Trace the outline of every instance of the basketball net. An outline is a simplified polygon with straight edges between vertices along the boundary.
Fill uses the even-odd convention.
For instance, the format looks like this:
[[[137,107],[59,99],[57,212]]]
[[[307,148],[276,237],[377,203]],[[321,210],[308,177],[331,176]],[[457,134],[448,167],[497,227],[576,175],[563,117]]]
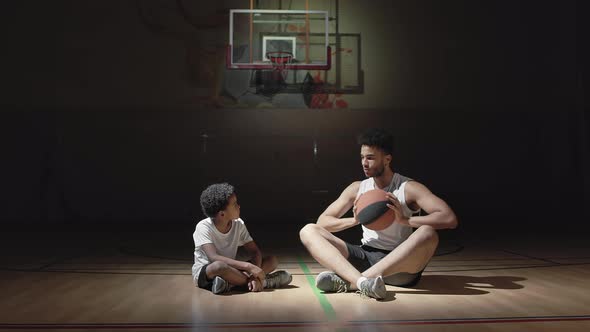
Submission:
[[[284,81],[286,80],[288,72],[287,65],[292,63],[293,58],[293,54],[289,52],[279,51],[273,52],[267,52],[266,54],[267,58],[271,61],[274,71],[273,77],[278,80],[281,79]]]

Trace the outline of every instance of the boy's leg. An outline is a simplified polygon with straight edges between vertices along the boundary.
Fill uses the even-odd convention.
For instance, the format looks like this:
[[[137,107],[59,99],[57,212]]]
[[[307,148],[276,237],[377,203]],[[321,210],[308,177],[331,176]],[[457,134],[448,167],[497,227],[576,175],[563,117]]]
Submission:
[[[273,271],[277,268],[278,264],[278,260],[276,256],[272,255],[274,256],[269,256],[263,257],[261,267],[262,270],[267,274]]]
[[[223,262],[217,261],[210,264],[206,267],[206,275],[209,280],[213,280],[217,276],[218,276],[226,281],[231,285],[239,286],[246,285],[248,280],[247,276],[240,271],[234,268]]]
[[[263,271],[267,274],[266,279],[264,283],[264,288],[280,288],[285,286],[291,283],[292,279],[292,275],[286,271],[282,270],[278,271],[275,271],[278,265],[278,260],[276,256],[268,256],[263,258],[262,263],[262,267]]]
[[[278,265],[278,260],[276,256],[272,255],[270,256],[264,256],[262,259],[261,269],[267,274],[275,270]],[[238,247],[238,251],[237,254],[236,259],[242,261],[246,261],[254,264],[252,257],[243,247]]]
[[[429,226],[421,226],[412,233],[409,238],[378,262],[362,273],[365,277],[389,276],[400,272],[413,273],[417,273],[423,270],[434,254],[438,243],[438,236],[435,230]]]
[[[349,282],[352,289],[356,289],[356,282],[362,275],[347,259],[349,255],[346,243],[329,232],[322,227],[315,224],[308,224],[300,230],[300,238],[303,244],[311,254],[313,258],[326,268],[334,272],[344,279]]]

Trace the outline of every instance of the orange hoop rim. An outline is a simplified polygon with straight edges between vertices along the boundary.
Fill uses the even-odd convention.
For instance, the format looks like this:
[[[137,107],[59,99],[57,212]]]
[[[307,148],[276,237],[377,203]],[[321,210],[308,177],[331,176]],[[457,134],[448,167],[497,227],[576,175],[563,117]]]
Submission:
[[[282,65],[283,67],[287,64],[291,63],[291,62],[293,58],[293,54],[291,52],[281,51],[272,51],[266,53],[266,57],[273,63],[273,65],[281,67]]]

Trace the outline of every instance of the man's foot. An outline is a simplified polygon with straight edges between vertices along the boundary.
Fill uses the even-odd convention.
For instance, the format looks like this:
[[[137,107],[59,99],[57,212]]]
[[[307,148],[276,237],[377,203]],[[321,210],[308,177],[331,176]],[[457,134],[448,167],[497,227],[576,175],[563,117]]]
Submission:
[[[215,294],[219,294],[227,292],[229,292],[231,287],[229,283],[225,280],[222,278],[218,276],[216,276],[213,281],[212,284],[212,292]]]
[[[325,271],[319,274],[316,278],[316,287],[321,290],[325,292],[346,292],[350,290],[350,283],[344,280],[339,276],[335,272]]]
[[[280,270],[281,271],[276,271],[268,274],[265,280],[267,285],[263,288],[280,288],[285,286],[292,282],[292,275],[286,271]]]
[[[371,297],[377,299],[384,299],[386,296],[386,291],[385,284],[381,276],[376,277],[378,278],[368,278],[361,283],[360,288],[357,292],[364,296]]]

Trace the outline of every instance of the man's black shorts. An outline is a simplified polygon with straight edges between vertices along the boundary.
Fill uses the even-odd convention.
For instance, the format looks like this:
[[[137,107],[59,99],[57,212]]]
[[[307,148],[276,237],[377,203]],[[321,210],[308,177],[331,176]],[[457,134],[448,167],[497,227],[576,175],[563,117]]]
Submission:
[[[354,245],[346,243],[349,255],[348,260],[355,268],[361,272],[366,270],[378,262],[391,251],[380,249],[365,245]],[[418,283],[421,277],[423,270],[417,273],[407,273],[403,272],[394,274],[383,278],[383,279],[386,284],[400,287],[413,287]]]

